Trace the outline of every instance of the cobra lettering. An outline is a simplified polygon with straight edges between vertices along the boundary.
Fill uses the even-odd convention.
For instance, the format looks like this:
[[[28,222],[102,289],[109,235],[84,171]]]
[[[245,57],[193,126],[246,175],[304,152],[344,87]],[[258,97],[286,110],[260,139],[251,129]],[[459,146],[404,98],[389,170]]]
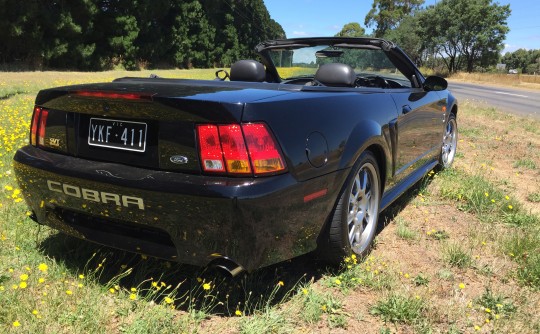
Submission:
[[[135,206],[144,211],[144,202],[142,198],[137,197],[99,191],[80,187],[72,185],[49,180],[47,180],[48,189],[54,192],[62,193],[66,195],[87,200],[105,204],[112,203],[117,205],[126,207]]]

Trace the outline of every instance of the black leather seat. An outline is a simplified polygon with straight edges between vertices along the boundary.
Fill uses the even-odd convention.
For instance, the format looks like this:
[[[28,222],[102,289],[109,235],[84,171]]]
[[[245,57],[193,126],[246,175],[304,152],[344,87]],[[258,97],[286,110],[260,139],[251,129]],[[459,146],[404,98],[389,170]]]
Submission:
[[[241,60],[236,62],[231,66],[230,73],[230,80],[234,81],[263,82],[266,78],[266,73],[263,64],[254,60]]]
[[[348,65],[340,63],[330,63],[321,65],[317,71],[314,78],[316,82],[318,82],[326,86],[337,87],[355,87],[356,75],[353,68]]]

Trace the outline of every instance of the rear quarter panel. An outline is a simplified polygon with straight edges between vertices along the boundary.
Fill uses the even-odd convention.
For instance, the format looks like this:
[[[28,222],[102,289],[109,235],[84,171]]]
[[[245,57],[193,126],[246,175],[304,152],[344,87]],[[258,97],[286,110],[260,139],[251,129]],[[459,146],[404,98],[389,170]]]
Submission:
[[[397,116],[396,106],[390,94],[382,92],[371,93],[355,92],[325,92],[309,91],[289,94],[246,104],[242,118],[243,122],[263,121],[269,124],[281,146],[286,157],[289,170],[298,181],[303,181],[343,169],[350,168],[364,149],[373,144],[379,145],[384,152],[385,158],[391,164],[391,145],[389,125]],[[327,162],[322,166],[316,169],[309,161],[306,151],[306,138],[315,131],[323,135],[327,143]]]

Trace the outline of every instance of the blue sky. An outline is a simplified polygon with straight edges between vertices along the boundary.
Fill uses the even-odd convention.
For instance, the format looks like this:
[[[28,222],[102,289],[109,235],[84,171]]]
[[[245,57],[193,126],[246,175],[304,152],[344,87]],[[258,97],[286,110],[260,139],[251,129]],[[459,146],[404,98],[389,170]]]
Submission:
[[[364,28],[364,19],[371,7],[373,0],[264,0],[271,17],[282,25],[288,38],[318,36],[334,36],[348,22],[359,22]],[[540,0],[521,0],[515,1],[499,0],[498,3],[504,5],[509,4],[512,12],[508,20],[510,31],[507,35],[503,52],[514,51],[520,48],[531,49],[540,49]],[[433,4],[438,0],[426,0],[425,5]],[[372,29],[367,29],[368,34]]]

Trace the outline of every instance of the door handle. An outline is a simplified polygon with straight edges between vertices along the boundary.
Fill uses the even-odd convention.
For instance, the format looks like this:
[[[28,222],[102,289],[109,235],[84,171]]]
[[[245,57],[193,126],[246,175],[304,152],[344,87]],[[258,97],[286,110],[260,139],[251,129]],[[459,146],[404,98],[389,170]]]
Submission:
[[[402,113],[405,114],[410,113],[408,112],[412,111],[412,108],[408,105],[404,105],[402,108]]]

